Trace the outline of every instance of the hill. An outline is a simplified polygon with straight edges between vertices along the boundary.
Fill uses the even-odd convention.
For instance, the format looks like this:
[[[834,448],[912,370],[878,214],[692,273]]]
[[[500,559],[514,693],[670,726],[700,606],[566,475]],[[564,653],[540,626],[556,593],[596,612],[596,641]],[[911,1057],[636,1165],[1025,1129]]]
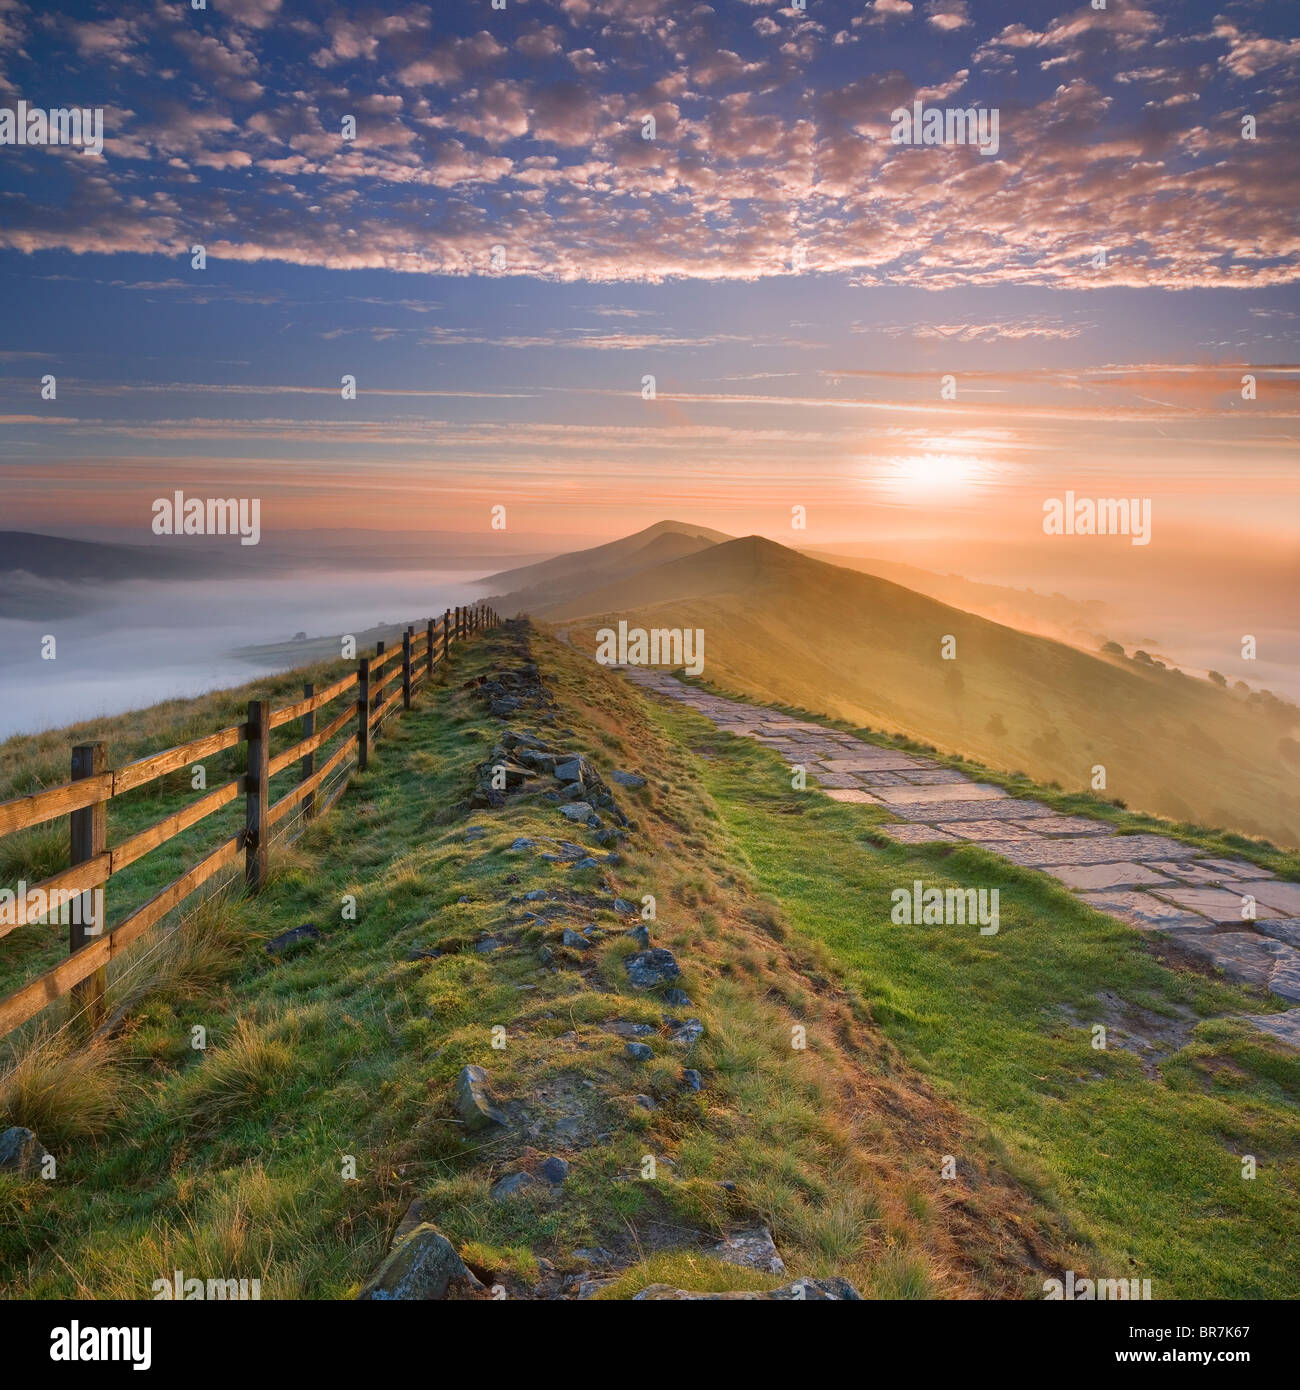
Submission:
[[[1300,843],[1300,792],[1296,792],[1297,707],[1261,694],[1244,696],[1164,667],[1093,654],[953,608],[892,582],[815,560],[757,536],[718,545],[533,607],[535,616],[570,625],[588,651],[594,651],[594,630],[623,617],[636,626],[701,628],[705,634],[705,678],[716,686],[893,732],[1070,789],[1089,788],[1099,765],[1105,769],[1105,793],[1136,807],[1178,820],[1224,827],[1291,846]],[[941,655],[948,637],[955,639],[953,659]]]
[[[491,600],[502,614],[529,611],[535,604],[547,604],[563,596],[581,594],[596,585],[690,555],[734,538],[708,528],[667,520],[619,540],[486,577],[479,582],[503,598]]]

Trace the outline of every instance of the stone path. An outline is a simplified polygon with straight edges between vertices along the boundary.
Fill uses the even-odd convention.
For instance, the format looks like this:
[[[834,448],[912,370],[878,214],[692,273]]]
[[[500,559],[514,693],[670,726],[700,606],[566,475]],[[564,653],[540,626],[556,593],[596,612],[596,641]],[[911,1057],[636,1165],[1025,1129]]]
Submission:
[[[1092,907],[1139,930],[1159,932],[1237,981],[1263,987],[1285,1000],[1300,1003],[1300,887],[1246,861],[1217,858],[1177,840],[1154,834],[1117,835],[1111,826],[1084,816],[1059,814],[1040,802],[1014,798],[998,787],[974,781],[923,756],[884,749],[849,735],[757,706],[709,695],[655,669],[621,668],[628,680],[692,707],[726,732],[751,738],[805,769],[808,779],[834,800],[885,807],[898,821],[877,828],[900,843],[973,842],[1022,867],[1037,869],[1059,880]],[[1300,1007],[1272,1015],[1244,1016],[1257,1028],[1300,1049]],[[1255,920],[1242,916],[1253,899]]]

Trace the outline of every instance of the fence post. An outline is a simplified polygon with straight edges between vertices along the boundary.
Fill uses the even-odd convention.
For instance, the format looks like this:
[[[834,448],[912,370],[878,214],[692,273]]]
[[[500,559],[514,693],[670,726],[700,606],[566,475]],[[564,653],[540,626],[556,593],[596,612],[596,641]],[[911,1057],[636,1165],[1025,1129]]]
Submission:
[[[451,608],[444,611],[441,653],[442,660],[446,661],[449,650],[452,616]]]
[[[431,617],[427,622],[426,661],[426,677],[431,678],[433,673],[434,665],[434,621]]]
[[[403,635],[402,648],[402,683],[403,711],[409,711],[411,707],[411,648],[413,628],[408,626]]]
[[[266,881],[269,859],[269,777],[270,701],[256,700],[248,703],[247,774],[246,778],[245,873],[247,887],[254,892],[259,891]]]
[[[359,715],[358,738],[358,769],[364,772],[368,765],[370,739],[369,734],[370,674],[370,659],[364,658],[359,661],[359,693],[357,702]]]
[[[70,813],[70,863],[74,866],[96,857],[106,851],[107,801],[98,801],[94,805]],[[73,955],[106,928],[105,890],[101,888],[84,891],[73,905],[69,928],[69,954]],[[91,1033],[103,1022],[105,1011],[106,968],[101,967],[72,989],[73,1018],[83,1015],[82,1026]],[[105,772],[107,764],[105,742],[98,741],[75,746],[72,751],[71,780],[75,782]],[[98,916],[94,911],[94,894],[100,895]]]
[[[310,751],[302,758],[300,780],[305,782],[315,773],[315,751]],[[306,795],[303,802],[303,820],[310,820],[315,816],[317,799],[315,789]],[[302,719],[302,736],[304,740],[311,738],[315,732],[315,710],[306,712]],[[309,699],[315,695],[314,684],[308,683],[303,686],[304,698]]]

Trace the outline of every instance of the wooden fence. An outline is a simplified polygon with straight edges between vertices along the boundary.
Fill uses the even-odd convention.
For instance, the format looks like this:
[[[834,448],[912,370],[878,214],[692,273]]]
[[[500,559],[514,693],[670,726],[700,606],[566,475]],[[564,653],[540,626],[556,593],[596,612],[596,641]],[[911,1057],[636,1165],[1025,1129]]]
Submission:
[[[319,692],[307,685],[302,700],[274,711],[267,700],[249,701],[247,721],[114,769],[107,769],[105,743],[78,744],[72,751],[70,782],[0,804],[0,837],[68,815],[70,822],[71,866],[16,897],[11,921],[0,923],[0,936],[55,912],[54,903],[66,902],[81,909],[71,913],[68,958],[0,1000],[0,1038],[66,994],[74,994],[73,1015],[91,1032],[104,1020],[107,963],[243,853],[247,888],[255,893],[266,882],[272,829],[301,804],[306,820],[329,808],[347,786],[345,778],[322,803],[319,795],[325,782],[355,753],[357,769],[367,768],[374,736],[382,721],[399,706],[409,710],[413,691],[445,660],[452,646],[499,622],[496,613],[482,605],[446,611],[440,621],[429,620],[421,633],[408,626],[400,645],[360,660],[358,670]],[[245,800],[245,826],[107,932],[106,887],[113,875],[242,796]],[[108,849],[107,812],[111,799],[241,743],[247,745],[246,773]],[[298,761],[301,777],[293,789],[272,804],[268,801],[270,780]],[[279,753],[270,753],[270,731],[300,719],[302,739]],[[351,723],[354,731],[317,767],[316,754]],[[338,714],[316,729],[317,715],[336,700],[355,691]],[[49,907],[28,917],[27,902],[34,896]],[[101,893],[99,915],[93,914],[91,894]]]

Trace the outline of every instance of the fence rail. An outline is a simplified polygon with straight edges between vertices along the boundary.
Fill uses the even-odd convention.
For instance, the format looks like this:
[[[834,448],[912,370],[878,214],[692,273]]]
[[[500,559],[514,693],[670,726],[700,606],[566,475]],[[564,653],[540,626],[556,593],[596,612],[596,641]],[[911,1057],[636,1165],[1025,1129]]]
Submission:
[[[495,611],[481,605],[448,611],[419,632],[408,626],[400,645],[359,660],[358,669],[320,692],[307,684],[302,699],[274,711],[267,700],[249,702],[248,721],[108,770],[103,741],[75,746],[69,783],[0,804],[0,838],[68,815],[71,841],[70,867],[15,896],[12,921],[0,923],[0,938],[21,926],[55,915],[64,902],[74,905],[67,958],[0,1000],[0,1037],[7,1035],[59,998],[73,992],[81,1021],[90,1032],[101,1024],[105,1011],[105,968],[108,962],[243,853],[247,888],[256,893],[266,882],[272,828],[302,804],[306,820],[323,810],[317,794],[352,754],[359,770],[365,770],[379,725],[400,705],[409,710],[413,693],[446,659],[453,646],[498,623]],[[106,887],[112,876],[231,803],[245,796],[245,827],[211,851],[110,930],[106,930]],[[107,809],[114,798],[200,760],[243,744],[248,749],[244,773],[111,848],[107,844]],[[301,764],[299,783],[273,803],[269,802],[269,781],[296,762]],[[296,720],[302,720],[300,741],[271,756],[270,732]],[[355,697],[317,730],[316,714],[355,690]],[[351,724],[355,729],[317,768],[315,755]],[[88,894],[105,894],[97,915]],[[329,794],[331,806],[346,786],[346,779]],[[395,660],[399,665],[385,676],[383,669]]]

